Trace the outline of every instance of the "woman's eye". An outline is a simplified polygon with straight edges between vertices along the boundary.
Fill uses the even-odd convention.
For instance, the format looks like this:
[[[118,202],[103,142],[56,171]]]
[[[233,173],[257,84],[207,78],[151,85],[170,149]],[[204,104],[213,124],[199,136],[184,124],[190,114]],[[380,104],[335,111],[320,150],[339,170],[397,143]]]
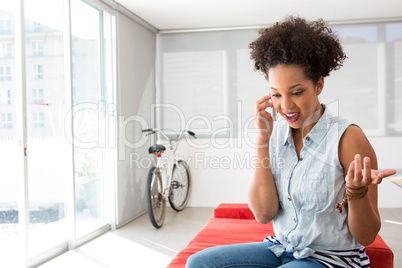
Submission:
[[[279,97],[281,95],[276,94],[272,94],[271,97]]]
[[[302,94],[304,92],[302,91],[298,91],[293,93],[292,94],[292,95],[297,96]]]

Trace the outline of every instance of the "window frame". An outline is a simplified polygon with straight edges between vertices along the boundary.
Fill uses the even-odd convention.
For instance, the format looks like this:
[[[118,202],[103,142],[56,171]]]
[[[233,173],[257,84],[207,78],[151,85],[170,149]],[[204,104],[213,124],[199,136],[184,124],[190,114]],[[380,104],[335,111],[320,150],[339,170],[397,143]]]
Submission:
[[[1,42],[0,51],[0,58],[5,59],[12,58],[13,55],[12,50],[12,43],[10,42]]]
[[[32,119],[33,127],[36,128],[44,128],[45,126],[45,114],[42,112],[34,111],[32,114]]]
[[[1,113],[0,116],[0,128],[7,129],[13,128],[12,113]]]
[[[33,67],[33,79],[36,80],[40,80],[44,79],[44,69],[43,64],[34,64]]]
[[[47,117],[57,117],[64,113],[65,114],[72,109],[71,60],[71,1],[62,0],[63,7],[59,6],[63,13],[62,29],[57,29],[56,35],[63,35],[62,53],[54,55],[63,61],[62,75],[64,91],[64,96],[60,96],[60,102],[67,107],[66,110],[50,110],[58,105],[57,100],[44,106],[38,105],[30,106],[34,110],[27,115],[27,109],[31,104],[31,100],[41,101],[38,95],[32,99],[32,91],[27,90],[27,82],[36,87],[42,83],[28,80],[44,79],[44,68],[49,72],[45,79],[61,79],[52,75],[52,68],[47,70],[48,66],[53,66],[48,59],[30,59],[29,49],[31,48],[27,34],[32,34],[33,30],[26,13],[27,1],[23,0],[14,2],[13,9],[9,12],[14,19],[0,20],[0,35],[9,34],[14,34],[14,24],[15,28],[14,44],[15,50],[15,59],[4,61],[5,65],[12,61],[11,67],[0,65],[0,81],[7,81],[15,80],[15,83],[4,83],[0,89],[16,87],[11,93],[5,93],[7,98],[0,97],[10,105],[10,94],[14,98],[12,107],[1,107],[0,116],[0,125],[9,128],[10,120],[14,131],[6,130],[5,137],[6,141],[10,132],[17,133],[11,140],[18,142],[18,167],[16,171],[16,182],[18,186],[18,198],[19,234],[16,253],[17,258],[13,259],[17,266],[35,267],[69,250],[73,249],[111,229],[111,223],[115,224],[116,219],[114,213],[105,213],[107,220],[103,226],[89,230],[81,236],[75,236],[75,217],[68,217],[68,229],[62,233],[67,239],[59,244],[49,244],[40,252],[30,246],[29,202],[28,195],[29,184],[28,179],[27,142],[29,137],[27,135],[27,116],[33,118],[34,127],[44,127],[53,132],[52,126],[43,123]],[[104,46],[103,42],[108,42],[108,53],[109,59],[107,72],[103,66],[101,76],[112,77],[113,81],[109,81],[104,85],[100,85],[106,88],[109,97],[114,99],[116,94],[115,73],[116,64],[115,37],[117,29],[116,24],[116,4],[107,5],[97,1],[77,0],[96,8],[103,14],[107,13],[108,22],[102,21],[103,24],[99,25],[99,32],[109,28],[108,36],[102,36],[102,40],[97,44],[102,52],[97,57],[102,57]],[[74,176],[73,163],[73,144],[62,145],[57,150],[71,150],[71,159],[62,164],[71,168],[71,177]],[[69,202],[73,205],[75,192],[74,185],[69,185],[70,180],[65,184],[69,187],[66,193],[69,197]],[[108,160],[113,165],[112,169],[116,168],[117,160],[108,155]],[[112,170],[104,177],[114,180],[115,175]],[[40,24],[40,32],[46,32],[51,29]],[[107,188],[103,193],[107,199],[112,195]],[[70,120],[66,114],[64,120],[65,125]],[[32,65],[31,61],[44,63]],[[107,151],[114,152],[115,147]],[[43,34],[37,34],[34,36],[43,36]],[[14,251],[10,255],[14,258]],[[66,131],[61,133],[66,136]],[[13,109],[12,113],[7,112]]]
[[[42,88],[36,88],[32,89],[32,103],[38,104],[43,103],[44,103],[44,89]]]
[[[40,57],[44,55],[44,42],[41,40],[32,40],[31,43],[31,48],[32,56],[35,57]]]
[[[3,35],[11,34],[13,33],[12,28],[12,24],[10,19],[1,19],[0,22],[0,34]]]
[[[0,66],[0,81],[11,81],[12,79],[12,75],[11,66],[3,65],[4,66]]]
[[[0,89],[0,105],[11,105],[11,90],[7,89]]]

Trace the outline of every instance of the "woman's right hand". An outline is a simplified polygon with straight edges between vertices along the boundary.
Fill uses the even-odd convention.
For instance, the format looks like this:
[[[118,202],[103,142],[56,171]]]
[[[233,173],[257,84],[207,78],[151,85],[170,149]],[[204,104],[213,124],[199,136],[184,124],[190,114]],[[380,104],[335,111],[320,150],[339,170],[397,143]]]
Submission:
[[[255,115],[254,119],[259,132],[257,139],[258,144],[268,144],[273,128],[273,119],[270,113],[265,110],[269,107],[273,107],[272,100],[270,103],[271,97],[270,93],[269,95],[265,96],[257,101],[256,104],[255,111]]]

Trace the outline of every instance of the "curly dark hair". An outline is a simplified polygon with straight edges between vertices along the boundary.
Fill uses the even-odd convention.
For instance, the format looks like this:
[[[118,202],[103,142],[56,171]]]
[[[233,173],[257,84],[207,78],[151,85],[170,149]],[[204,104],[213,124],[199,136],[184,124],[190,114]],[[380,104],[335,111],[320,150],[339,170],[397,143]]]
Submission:
[[[291,16],[286,18],[283,22],[278,22],[271,27],[265,28],[259,30],[260,37],[251,43],[248,47],[252,50],[250,58],[255,61],[254,70],[264,73],[268,80],[268,70],[280,64],[293,64],[300,65],[304,70],[306,77],[310,78],[314,83],[318,82],[319,78],[328,76],[332,70],[336,70],[343,66],[343,61],[347,58],[343,51],[338,38],[322,19],[315,21],[309,22],[302,18]]]

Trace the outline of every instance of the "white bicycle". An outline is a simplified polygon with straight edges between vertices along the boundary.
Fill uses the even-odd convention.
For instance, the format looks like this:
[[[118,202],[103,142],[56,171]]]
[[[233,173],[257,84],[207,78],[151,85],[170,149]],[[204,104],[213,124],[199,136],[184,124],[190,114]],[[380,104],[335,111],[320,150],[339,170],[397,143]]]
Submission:
[[[184,130],[179,133],[176,133],[177,139],[170,139],[162,130],[156,128],[141,130],[148,135],[159,133],[164,137],[164,144],[154,144],[148,149],[149,153],[157,156],[157,164],[149,170],[147,181],[147,200],[148,212],[151,222],[155,228],[161,228],[165,220],[166,202],[169,199],[170,206],[176,211],[180,211],[184,209],[188,201],[190,192],[191,178],[189,168],[186,162],[179,157],[176,153],[177,147],[179,143],[184,137],[186,133],[195,138],[195,133],[188,130]],[[165,145],[169,147],[169,154],[165,155],[166,148]]]

